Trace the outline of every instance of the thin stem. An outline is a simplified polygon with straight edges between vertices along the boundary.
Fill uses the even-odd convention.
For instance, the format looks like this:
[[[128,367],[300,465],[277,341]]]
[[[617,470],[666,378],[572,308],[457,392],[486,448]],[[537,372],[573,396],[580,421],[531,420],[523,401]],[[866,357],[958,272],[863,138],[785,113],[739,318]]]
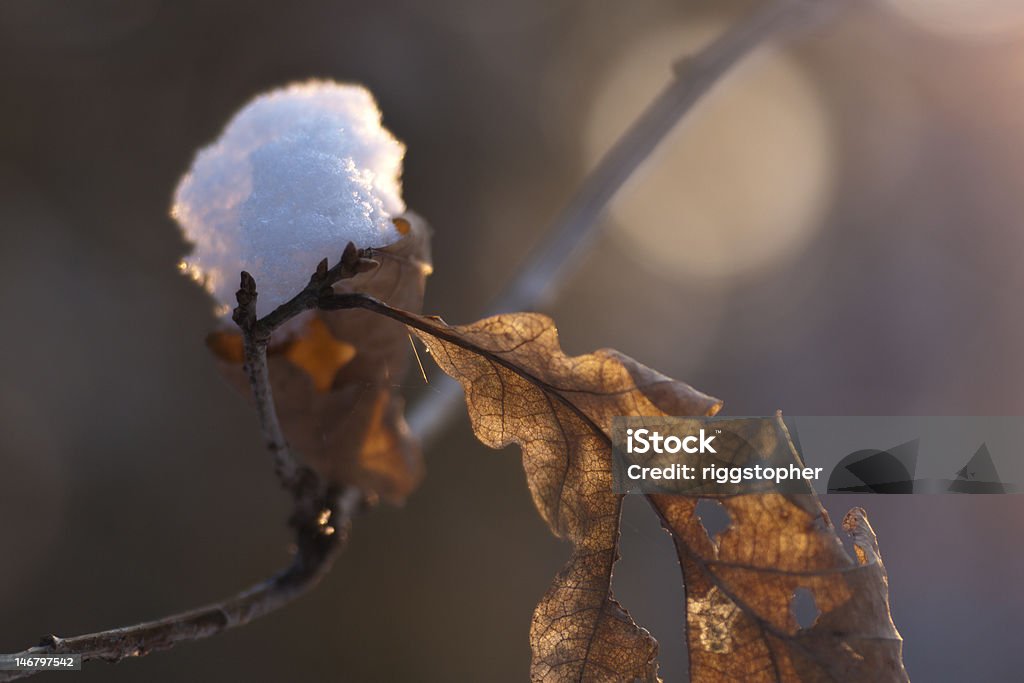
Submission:
[[[343,310],[359,308],[391,319],[443,341],[471,352],[517,375],[544,392],[558,400],[610,448],[612,443],[602,429],[594,422],[592,418],[565,397],[562,391],[546,382],[539,377],[526,371],[519,365],[510,361],[505,357],[475,343],[443,324],[439,324],[429,318],[393,307],[373,297],[359,293],[346,293],[344,294],[328,294],[320,298],[318,306],[321,310]]]
[[[267,448],[273,457],[275,472],[285,488],[292,490],[296,486],[300,467],[291,453],[279,422],[274,406],[267,363],[267,342],[255,342],[247,335],[244,340],[245,369],[249,378],[260,424],[261,432]]]
[[[170,648],[180,643],[204,639],[229,629],[244,625],[290,603],[316,586],[329,570],[347,538],[352,519],[363,498],[357,489],[349,489],[335,500],[328,527],[334,532],[325,537],[322,529],[315,533],[324,539],[334,539],[329,542],[305,543],[298,550],[292,564],[278,575],[226,599],[192,610],[149,622],[68,638],[48,636],[39,645],[17,653],[0,656],[0,661],[15,658],[79,654],[84,662],[100,660],[112,663]],[[39,670],[27,669],[16,671],[0,671],[0,682],[11,681],[32,675]]]
[[[700,52],[676,63],[672,80],[605,155],[583,181],[578,191],[556,218],[543,241],[528,258],[524,267],[489,308],[487,315],[547,307],[560,286],[575,269],[582,256],[593,244],[599,233],[600,219],[612,200],[664,139],[703,96],[738,62],[768,40],[786,30],[814,19],[813,15],[836,3],[825,0],[777,0],[765,4],[725,32]],[[459,412],[462,392],[458,382],[442,376],[434,385],[435,390],[410,409],[408,420],[412,430],[426,446],[439,437]]]
[[[264,440],[274,459],[276,475],[293,499],[293,511],[289,522],[295,533],[295,552],[291,564],[279,574],[238,594],[203,607],[145,623],[67,638],[49,635],[38,645],[17,653],[0,656],[0,662],[8,662],[15,658],[78,654],[84,662],[96,660],[114,662],[173,647],[179,643],[202,639],[244,624],[283,607],[313,588],[330,569],[348,536],[354,514],[363,505],[363,492],[351,487],[339,493],[310,468],[300,463],[290,450],[278,418],[267,367],[267,348],[273,332],[290,320],[317,305],[318,299],[328,293],[335,282],[377,266],[367,253],[349,244],[338,263],[328,270],[326,259],[319,264],[308,285],[289,301],[261,319],[256,318],[257,289],[253,277],[243,271],[233,318],[242,332],[246,367]],[[0,683],[30,676],[40,669],[0,670]]]
[[[334,267],[328,268],[327,259],[321,260],[306,286],[290,300],[276,308],[262,319],[257,319],[256,306],[258,295],[254,278],[247,272],[242,272],[236,298],[238,305],[231,316],[242,332],[245,368],[250,384],[264,441],[274,460],[275,471],[284,488],[290,491],[298,504],[308,497],[303,488],[318,485],[316,473],[299,463],[291,451],[278,418],[272,392],[267,361],[267,348],[274,332],[289,321],[316,306],[317,300],[337,282],[377,267],[377,262],[372,259],[370,250],[359,250],[350,241]]]

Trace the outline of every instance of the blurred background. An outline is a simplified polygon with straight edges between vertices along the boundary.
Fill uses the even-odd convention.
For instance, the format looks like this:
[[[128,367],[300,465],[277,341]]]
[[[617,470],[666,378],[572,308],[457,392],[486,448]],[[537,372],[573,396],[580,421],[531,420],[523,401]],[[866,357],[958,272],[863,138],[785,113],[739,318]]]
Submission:
[[[551,1],[220,2],[140,0],[65,2],[7,0],[0,5],[0,277],[0,652],[18,651],[48,632],[67,636],[141,621],[218,599],[272,573],[286,562],[288,503],[273,476],[252,412],[219,376],[202,340],[215,323],[210,299],[175,267],[188,248],[167,213],[173,188],[198,147],[212,140],[235,110],[261,90],[314,76],[363,82],[378,96],[387,126],[408,145],[404,198],[437,229],[426,310],[454,323],[471,321],[515,274],[588,169],[669,77],[671,62],[698,48],[753,5],[719,0]],[[724,399],[732,415],[986,415],[1024,414],[1021,294],[1024,288],[1024,5],[1012,0],[879,0],[853,3],[832,21],[745,61],[680,127],[618,199],[597,242],[552,308],[568,353],[609,346]],[[530,613],[567,555],[532,508],[517,451],[493,452],[478,445],[461,419],[429,453],[427,481],[402,509],[382,508],[358,521],[350,546],[325,582],[307,598],[248,627],[115,667],[88,665],[75,681],[296,680],[522,681],[528,677]],[[831,496],[824,502],[838,520],[851,505],[865,505],[880,539],[909,674],[916,681],[1011,680],[1019,676],[1019,635],[1024,629],[1024,497]],[[615,586],[619,599],[661,642],[662,673],[669,682],[686,679],[682,592],[671,544],[641,500],[629,499]],[[412,374],[405,381],[411,397],[432,391]]]

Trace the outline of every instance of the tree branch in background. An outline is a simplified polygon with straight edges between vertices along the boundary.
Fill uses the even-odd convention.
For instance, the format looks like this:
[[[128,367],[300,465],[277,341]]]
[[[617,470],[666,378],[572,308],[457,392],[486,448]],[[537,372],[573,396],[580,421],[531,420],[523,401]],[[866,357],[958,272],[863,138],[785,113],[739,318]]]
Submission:
[[[837,0],[777,0],[764,4],[749,16],[733,26],[697,54],[683,59],[674,66],[674,78],[602,158],[546,232],[543,240],[526,261],[526,265],[490,306],[486,315],[546,308],[561,285],[575,269],[581,258],[594,243],[599,233],[600,220],[611,201],[671,131],[705,94],[737,63],[771,38],[815,20],[837,4]],[[443,375],[434,384],[434,390],[411,408],[407,417],[411,429],[422,441],[425,449],[440,436],[459,412],[463,393],[457,382]]]

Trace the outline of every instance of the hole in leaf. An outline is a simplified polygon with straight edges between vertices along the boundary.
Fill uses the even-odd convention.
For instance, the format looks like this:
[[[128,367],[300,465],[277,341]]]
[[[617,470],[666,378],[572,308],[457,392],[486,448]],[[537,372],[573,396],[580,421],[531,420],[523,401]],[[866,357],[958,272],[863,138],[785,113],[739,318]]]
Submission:
[[[812,591],[804,587],[798,587],[795,591],[791,601],[790,607],[798,626],[802,629],[810,628],[814,624],[821,613],[816,604]]]
[[[349,363],[356,355],[357,351],[355,346],[343,340],[336,339],[321,318],[315,317],[310,322],[304,334],[289,345],[284,352],[289,361],[302,370],[310,377],[316,390],[323,393],[330,390],[339,371]]]
[[[725,508],[721,503],[713,499],[703,498],[697,502],[696,513],[702,524],[711,539],[715,540],[717,536],[726,530],[731,525],[731,518]]]

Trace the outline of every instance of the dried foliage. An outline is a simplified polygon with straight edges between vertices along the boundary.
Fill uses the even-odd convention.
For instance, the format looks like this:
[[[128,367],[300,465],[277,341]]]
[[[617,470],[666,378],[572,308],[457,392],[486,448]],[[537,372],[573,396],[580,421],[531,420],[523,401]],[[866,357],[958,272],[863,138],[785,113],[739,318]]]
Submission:
[[[672,381],[610,350],[570,359],[561,352],[552,320],[532,313],[492,317],[473,325],[445,329],[466,343],[462,347],[426,330],[417,331],[442,369],[466,387],[466,401],[476,436],[494,449],[514,443],[522,447],[524,467],[535,504],[555,535],[571,541],[574,553],[536,609],[531,628],[534,680],[656,680],[656,642],[646,631],[638,627],[611,594],[612,567],[617,559],[621,497],[613,493],[609,433],[613,416],[652,408],[645,391],[671,394],[686,413],[703,413],[717,408],[718,402],[682,383]]]
[[[622,496],[613,492],[611,428],[614,416],[712,416],[721,408],[721,402],[610,349],[572,358],[561,352],[553,320],[539,314],[506,314],[461,327],[397,308],[364,293],[367,255],[350,245],[334,270],[321,263],[304,291],[262,320],[252,321],[255,281],[243,272],[236,318],[247,335],[243,357],[260,361],[259,347],[283,322],[314,307],[319,309],[302,336],[279,347],[273,358],[293,380],[303,378],[301,396],[329,395],[348,386],[343,373],[377,340],[385,349],[380,324],[386,318],[405,325],[422,340],[439,366],[462,384],[475,435],[488,447],[520,446],[532,500],[554,534],[572,543],[571,556],[535,609],[530,632],[534,681],[658,681],[657,643],[612,596],[613,567],[617,559]],[[855,546],[856,560],[849,556],[809,485],[804,494],[761,493],[718,497],[730,516],[730,527],[712,539],[695,512],[699,496],[647,495],[675,542],[686,589],[687,640],[692,680],[701,683],[748,681],[759,683],[908,681],[901,659],[902,642],[889,613],[887,578],[874,533],[862,509],[851,510],[843,523]],[[207,611],[224,613],[221,605],[156,622],[72,639],[55,639],[25,653],[83,651],[77,643],[102,643],[88,658],[120,659],[132,653],[121,646],[127,637],[162,647],[211,634],[234,623],[204,630]],[[381,437],[380,424],[401,424],[398,412],[382,413],[374,396],[321,405],[321,419],[358,415],[364,427],[341,454],[353,460],[334,460],[334,474],[375,483],[361,455],[371,448],[384,455],[384,462],[403,462],[401,441]],[[742,466],[763,453],[800,463],[781,417],[774,420],[735,420],[720,446],[716,460]],[[348,520],[341,504],[331,503],[334,482],[323,492],[315,487],[312,512],[323,510],[310,532],[321,555],[300,552],[302,576],[294,593],[309,589],[337,551],[332,520]],[[264,599],[250,591],[239,596],[250,612],[273,609],[292,595],[273,581]],[[821,613],[813,624],[801,629],[792,609],[797,589],[808,589]],[[231,370],[238,354],[230,337],[218,336],[211,343]],[[285,408],[283,421],[299,440],[309,437],[293,430],[317,428]],[[269,403],[271,395],[260,386],[262,373],[252,372],[254,396]],[[355,404],[369,404],[380,418],[366,419]],[[277,377],[273,393],[284,390],[286,403],[297,400]],[[293,489],[299,504],[307,491],[299,476]],[[288,450],[269,429],[271,450]],[[404,280],[398,274],[391,280],[393,297]],[[393,339],[402,338],[405,327],[392,326]],[[366,497],[352,485],[353,502]],[[167,628],[181,637],[164,639]],[[360,379],[371,387],[375,374]]]
[[[321,303],[328,307],[361,306],[403,321],[422,339],[441,368],[463,385],[475,435],[494,449],[518,443],[535,505],[555,535],[571,541],[573,554],[535,610],[531,631],[532,676],[535,681],[657,681],[657,644],[614,599],[611,588],[613,565],[617,561],[621,496],[612,492],[610,431],[612,416],[713,415],[720,402],[609,349],[573,358],[561,352],[552,320],[537,314],[504,314],[465,326],[449,326],[438,319],[411,315],[365,299],[340,297]],[[722,498],[733,523],[713,540],[695,514],[698,497],[648,496],[674,540],[685,577],[687,625],[692,680],[702,682],[908,681],[901,659],[901,640],[889,614],[887,580],[873,532],[862,510],[852,510],[844,525],[856,544],[858,560],[850,558],[810,487],[805,494],[753,494]],[[740,465],[757,452],[783,452],[794,461],[800,460],[780,419],[736,425],[732,432],[755,429],[719,457]],[[791,608],[796,589],[809,589],[821,614],[811,627],[801,630]]]
[[[908,681],[901,659],[902,642],[889,614],[887,577],[879,555],[874,534],[862,509],[852,510],[843,524],[856,544],[858,560],[850,558],[816,496],[808,486],[806,494],[763,493],[719,498],[731,519],[727,529],[711,538],[695,514],[698,498],[661,495],[648,496],[673,538],[683,572],[687,605],[687,640],[693,681],[805,682],[848,681]],[[742,440],[757,447],[736,446],[718,457],[741,466],[758,451],[800,462],[784,425],[780,420],[732,421],[727,434],[749,430]],[[808,628],[800,628],[793,611],[794,594],[801,588],[809,591],[820,614]]]
[[[297,321],[303,326],[291,335],[273,339],[267,353],[273,393],[282,427],[290,445],[327,481],[340,487],[355,486],[371,497],[376,496],[398,504],[418,485],[424,471],[419,446],[410,434],[403,416],[403,398],[394,390],[409,363],[409,335],[402,325],[363,310],[312,311]],[[410,214],[394,222],[404,237],[390,246],[372,250],[372,258],[380,265],[334,284],[335,293],[359,292],[385,301],[396,307],[417,312],[421,308],[426,277],[430,272],[429,228],[422,219]],[[240,392],[250,395],[249,380],[243,368],[242,337],[236,330],[211,333],[206,343],[220,361],[221,371]]]

